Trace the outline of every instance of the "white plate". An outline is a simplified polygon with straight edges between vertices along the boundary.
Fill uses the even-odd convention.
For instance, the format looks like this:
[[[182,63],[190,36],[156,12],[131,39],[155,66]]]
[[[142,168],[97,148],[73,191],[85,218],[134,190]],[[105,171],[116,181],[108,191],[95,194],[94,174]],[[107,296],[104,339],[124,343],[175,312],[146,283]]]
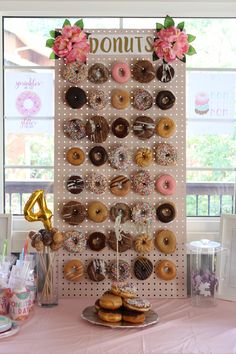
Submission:
[[[123,321],[116,323],[111,323],[103,321],[97,316],[94,306],[89,306],[84,309],[81,315],[82,318],[87,321],[93,324],[104,326],[112,328],[126,329],[129,328],[143,328],[158,323],[159,319],[158,315],[153,311],[151,310],[148,311],[145,316],[145,321],[141,324],[136,324],[130,323]]]
[[[8,330],[8,331],[1,333],[0,334],[0,339],[4,338],[9,337],[16,334],[19,330],[19,326],[16,322],[12,322],[12,326],[11,329]]]
[[[3,316],[1,314],[0,319],[0,333],[4,332],[8,330],[12,327],[12,322],[9,317]]]

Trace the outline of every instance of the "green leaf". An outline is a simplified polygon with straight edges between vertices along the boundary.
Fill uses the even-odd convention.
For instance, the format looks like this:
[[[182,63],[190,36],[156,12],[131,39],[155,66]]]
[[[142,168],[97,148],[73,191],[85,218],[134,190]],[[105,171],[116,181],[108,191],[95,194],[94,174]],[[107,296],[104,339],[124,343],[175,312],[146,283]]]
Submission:
[[[51,38],[47,40],[46,43],[46,47],[52,48],[54,44],[54,40],[55,39]]]
[[[185,23],[183,22],[182,22],[178,24],[177,27],[179,29],[182,31],[184,28]]]
[[[178,59],[184,63],[186,63],[186,56],[184,54],[183,59]]]
[[[167,15],[164,21],[164,27],[167,28],[171,27],[175,25],[174,21],[171,17]]]
[[[156,53],[157,52],[153,52],[153,57],[152,55],[153,61],[155,61],[159,59],[159,58]]]
[[[196,51],[193,46],[190,45],[189,47],[189,51],[188,49],[187,55],[192,55],[196,54]]]
[[[54,38],[56,37],[56,31],[52,30],[49,32],[51,37]]]
[[[69,26],[71,26],[71,24],[69,20],[67,19],[65,19],[65,20],[62,27]]]
[[[189,34],[188,35],[188,41],[189,43],[194,41],[196,38],[196,36]]]
[[[53,52],[51,53],[49,58],[52,59],[56,59],[55,53]]]
[[[81,19],[77,21],[74,25],[82,29],[83,31],[84,25],[83,20]]]
[[[165,27],[160,23],[156,23],[156,30],[159,31]]]

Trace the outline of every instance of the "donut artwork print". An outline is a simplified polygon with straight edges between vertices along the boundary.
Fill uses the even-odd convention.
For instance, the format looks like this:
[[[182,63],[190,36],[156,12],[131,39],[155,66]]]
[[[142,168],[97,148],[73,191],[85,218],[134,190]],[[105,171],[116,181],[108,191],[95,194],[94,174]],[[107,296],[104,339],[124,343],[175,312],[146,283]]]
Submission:
[[[186,261],[185,246],[186,240],[185,205],[185,64],[179,60],[172,62],[168,82],[163,82],[158,79],[163,62],[159,60],[153,61],[152,39],[155,38],[155,31],[148,29],[130,30],[99,29],[88,29],[84,27],[89,36],[90,49],[83,72],[87,75],[80,75],[80,66],[76,65],[76,74],[81,78],[76,84],[69,80],[74,74],[67,70],[65,59],[60,58],[55,61],[55,144],[54,218],[58,228],[64,231],[66,235],[73,235],[74,230],[84,239],[83,247],[77,247],[75,238],[58,253],[59,285],[59,297],[101,296],[117,278],[117,264],[119,264],[120,280],[131,282],[137,287],[139,296],[150,297],[181,298],[186,297]],[[66,280],[63,271],[65,264],[73,259],[82,262],[84,271],[82,276],[75,282]],[[68,94],[74,86],[72,94],[73,105],[68,103]],[[176,267],[160,267],[160,261],[169,261],[165,264]],[[118,229],[120,237],[116,243]],[[117,251],[118,250],[119,263],[117,263]],[[70,65],[72,71],[75,65]]]
[[[31,91],[22,91],[16,99],[16,107],[18,111],[22,116],[26,117],[30,117],[34,116],[40,111],[41,107],[41,100],[40,98],[35,92]]]

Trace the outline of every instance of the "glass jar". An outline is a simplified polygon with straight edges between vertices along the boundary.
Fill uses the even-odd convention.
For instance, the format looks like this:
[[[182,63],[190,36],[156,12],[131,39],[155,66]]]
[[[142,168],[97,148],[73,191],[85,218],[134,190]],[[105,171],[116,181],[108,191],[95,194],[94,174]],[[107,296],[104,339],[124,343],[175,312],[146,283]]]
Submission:
[[[55,252],[51,252],[50,249],[47,251],[37,253],[37,302],[39,306],[44,307],[50,307],[58,305],[58,273],[56,267],[56,256]]]
[[[216,297],[219,284],[219,279],[217,275],[217,256],[222,249],[220,243],[211,241],[206,239],[203,239],[198,241],[194,241],[186,245],[190,253],[190,265],[191,287],[191,298],[193,306],[199,306],[203,307],[214,306],[216,305]]]

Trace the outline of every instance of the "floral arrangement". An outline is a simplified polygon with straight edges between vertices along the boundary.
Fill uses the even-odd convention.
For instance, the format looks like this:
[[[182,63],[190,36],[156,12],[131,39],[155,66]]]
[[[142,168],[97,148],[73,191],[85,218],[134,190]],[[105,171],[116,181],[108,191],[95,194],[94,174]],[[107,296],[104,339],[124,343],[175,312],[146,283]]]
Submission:
[[[50,31],[50,37],[46,42],[46,47],[52,48],[52,52],[50,56],[50,59],[64,58],[66,63],[66,64],[74,62],[86,62],[88,54],[90,51],[90,45],[88,39],[89,33],[87,33],[83,30],[84,26],[82,19],[78,20],[73,26],[67,18],[63,24],[62,29],[57,31],[54,30]]]
[[[192,291],[193,295],[214,296],[215,291],[219,290],[218,289],[219,282],[217,277],[213,271],[212,273],[209,269],[205,270],[193,271],[191,275],[191,283]]]
[[[163,62],[163,64],[171,63],[177,59],[183,61],[181,62],[186,62],[186,55],[192,55],[196,54],[196,50],[194,48],[190,43],[194,41],[196,37],[190,34],[186,34],[184,28],[184,22],[180,22],[176,27],[174,21],[170,16],[167,15],[164,21],[164,26],[160,23],[156,23],[156,36],[154,39],[153,47],[154,49],[153,56],[153,60],[161,59]]]

